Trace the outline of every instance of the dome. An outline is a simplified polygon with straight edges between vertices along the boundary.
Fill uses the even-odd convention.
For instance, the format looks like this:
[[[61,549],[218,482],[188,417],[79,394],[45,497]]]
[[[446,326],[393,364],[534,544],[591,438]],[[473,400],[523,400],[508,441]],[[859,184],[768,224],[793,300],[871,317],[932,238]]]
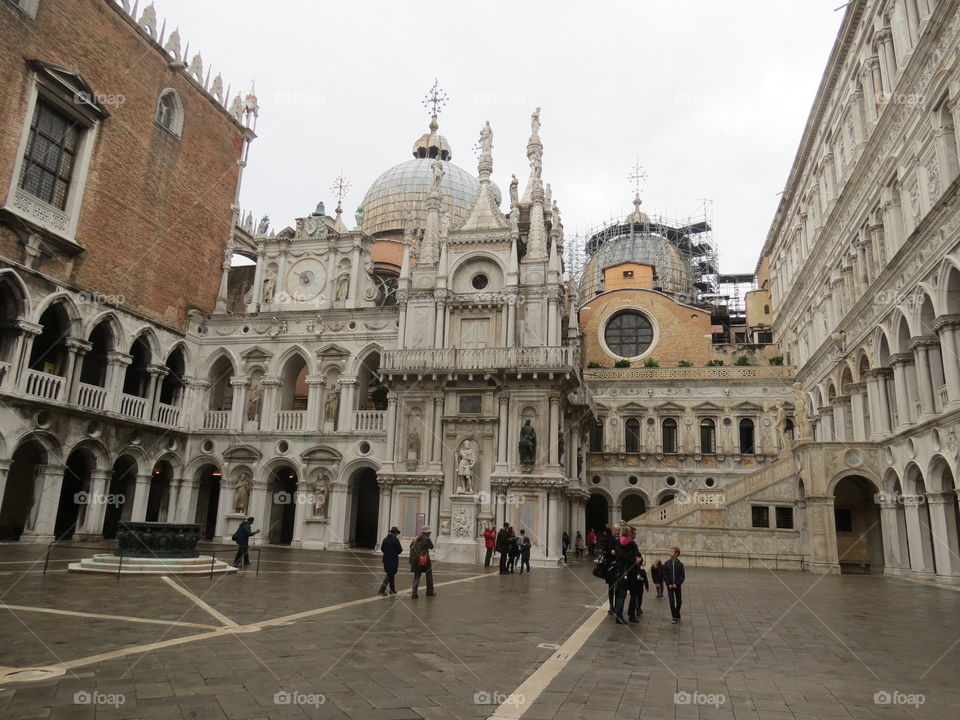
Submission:
[[[691,266],[680,250],[662,236],[648,232],[622,235],[609,239],[595,251],[585,266],[580,283],[580,293],[582,302],[586,303],[594,296],[604,291],[604,269],[623,263],[635,263],[655,267],[655,287],[670,294],[687,298],[687,302],[696,297],[693,285],[693,274]]]
[[[403,232],[409,211],[413,211],[417,228],[424,228],[426,221],[426,201],[433,185],[432,158],[415,158],[396,165],[381,175],[371,186],[364,197],[362,204],[364,210],[363,229],[365,233],[372,235],[388,232]],[[450,212],[451,227],[455,228],[465,220],[473,206],[479,191],[479,182],[476,177],[450,162],[444,162],[444,173],[440,186],[442,201],[441,212]],[[501,199],[500,190],[492,186],[498,206]]]

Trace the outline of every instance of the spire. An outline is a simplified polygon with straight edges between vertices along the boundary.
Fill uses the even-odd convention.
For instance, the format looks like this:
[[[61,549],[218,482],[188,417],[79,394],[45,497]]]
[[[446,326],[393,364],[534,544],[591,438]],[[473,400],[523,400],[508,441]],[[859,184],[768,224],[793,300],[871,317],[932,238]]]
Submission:
[[[647,175],[639,161],[639,156],[633,166],[630,173],[626,178],[633,183],[635,194],[633,202],[634,208],[633,212],[625,219],[624,224],[632,225],[637,223],[645,225],[649,225],[649,217],[639,209],[642,202],[640,198],[640,190],[642,183],[646,180]]]
[[[347,194],[352,184],[346,179],[341,168],[337,177],[330,188],[337,200],[335,228],[338,233],[345,233],[349,231],[342,219],[343,210],[342,205],[343,197]]]
[[[427,210],[426,224],[417,267],[434,265],[437,263],[441,232],[441,222],[440,211],[441,203],[440,186],[445,170],[442,160],[434,160],[431,166],[433,173],[433,184],[431,192],[426,202]]]
[[[492,130],[488,120],[481,131],[479,144],[480,154],[478,169],[480,186],[476,200],[467,218],[458,230],[506,230],[509,226],[498,206],[491,188],[491,177],[493,168],[492,151]]]
[[[530,174],[526,188],[521,202],[530,202],[532,198],[532,194],[535,183],[540,181],[542,174],[542,164],[543,146],[539,135],[540,123],[540,108],[537,106],[531,117],[531,133],[527,147],[527,156],[530,163]]]
[[[437,272],[437,286],[441,288],[446,288],[447,284],[446,282],[448,273],[448,260],[447,243],[443,242],[440,249],[440,255]]]

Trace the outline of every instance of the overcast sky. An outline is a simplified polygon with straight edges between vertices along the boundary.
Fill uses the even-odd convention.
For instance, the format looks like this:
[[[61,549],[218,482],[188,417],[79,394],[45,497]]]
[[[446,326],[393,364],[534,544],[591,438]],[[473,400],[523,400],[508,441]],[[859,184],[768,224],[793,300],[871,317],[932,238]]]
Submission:
[[[494,133],[494,179],[505,193],[514,171],[524,184],[529,170],[525,152],[532,109],[541,106],[544,180],[551,183],[568,236],[629,212],[634,188],[627,177],[638,157],[648,177],[641,191],[646,212],[682,219],[703,211],[703,199],[709,199],[723,273],[753,271],[844,11],[835,11],[841,0],[690,0],[614,2],[529,1],[439,2],[370,2],[358,0],[155,0],[159,18],[182,37],[236,92],[255,80],[261,111],[240,200],[244,211],[270,215],[274,229],[281,229],[323,200],[330,215],[335,205],[330,187],[341,169],[353,186],[344,201],[349,226],[367,188],[383,171],[411,157],[412,144],[427,128],[429,117],[421,102],[436,77],[450,99],[440,118],[440,131],[452,145],[454,163],[476,173],[475,145],[484,121],[490,120]]]

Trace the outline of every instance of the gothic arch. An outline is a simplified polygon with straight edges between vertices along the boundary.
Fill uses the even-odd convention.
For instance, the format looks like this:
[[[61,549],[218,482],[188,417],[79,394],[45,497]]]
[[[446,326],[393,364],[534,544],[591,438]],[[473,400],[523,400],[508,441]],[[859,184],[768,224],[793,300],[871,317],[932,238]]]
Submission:
[[[128,352],[133,345],[138,339],[143,338],[150,352],[150,362],[156,364],[160,358],[160,344],[156,333],[152,327],[147,326],[143,326],[134,331],[131,335],[131,339],[126,348],[121,351]]]
[[[192,360],[193,360],[189,346],[185,340],[181,339],[177,339],[169,348],[167,351],[157,358],[162,359],[164,364],[168,362],[173,353],[179,349],[183,356],[185,368],[189,369],[192,368]]]
[[[113,464],[113,460],[105,446],[99,440],[92,438],[81,438],[68,448],[64,449],[64,456],[68,457],[75,452],[80,452],[87,456],[92,461],[92,465],[91,469],[98,470],[109,470]]]
[[[954,480],[956,474],[954,465],[942,453],[936,453],[930,458],[926,475],[928,479],[927,488],[933,492],[955,492],[956,488]],[[945,472],[949,473],[950,482],[944,488]]]
[[[124,336],[123,327],[116,313],[112,310],[106,310],[94,316],[86,322],[81,331],[83,339],[89,339],[94,330],[102,324],[106,323],[112,336],[112,345],[111,350],[124,353],[128,351],[129,347],[121,347],[121,341]]]
[[[137,468],[137,474],[145,474],[151,470],[152,466],[149,462],[146,453],[143,448],[133,445],[127,445],[115,453],[114,458],[114,463],[123,456],[128,456],[135,461]]]
[[[372,458],[366,457],[364,458],[357,458],[352,460],[341,466],[337,475],[337,483],[344,486],[348,485],[353,475],[359,470],[366,468],[372,469],[379,474],[382,466]]]
[[[47,310],[57,305],[61,305],[66,315],[69,327],[69,332],[71,336],[76,336],[80,329],[82,315],[75,301],[71,295],[65,292],[58,292],[48,296],[41,301],[35,309],[32,321],[39,324],[40,319]]]
[[[894,324],[896,341],[894,345],[894,353],[904,353],[909,352],[908,345],[910,338],[913,336],[907,316],[899,308],[895,311],[894,318]]]
[[[199,376],[203,378],[207,378],[215,365],[221,358],[225,357],[231,364],[233,368],[233,374],[236,374],[237,370],[240,366],[236,356],[227,348],[220,346],[210,355],[206,359],[201,368]]]
[[[311,354],[300,344],[294,344],[271,361],[269,374],[276,376],[280,376],[290,359],[297,355],[301,356],[306,366],[308,375],[313,374],[314,370]]]
[[[938,290],[937,305],[939,315],[954,314],[960,314],[960,261],[948,255],[942,261],[940,268],[937,286]]]
[[[873,472],[863,467],[845,469],[833,476],[827,485],[826,496],[833,496],[837,486],[844,479],[850,477],[859,477],[869,481],[879,492],[883,486],[882,482],[877,477]]]
[[[359,374],[365,360],[373,353],[380,353],[381,359],[384,351],[380,343],[372,342],[365,346],[358,352],[354,354],[350,360],[350,364],[351,368],[349,374],[355,376]]]
[[[184,467],[184,463],[182,457],[171,451],[165,451],[155,458],[151,464],[151,469],[161,462],[166,462],[171,466],[174,477],[183,477],[182,472]]]
[[[212,465],[216,467],[218,471],[223,472],[223,464],[221,460],[212,455],[204,454],[193,458],[187,462],[182,473],[184,478],[194,478],[201,468],[207,465]]]
[[[9,444],[13,449],[14,454],[22,445],[32,442],[38,444],[44,451],[46,455],[45,464],[50,464],[63,465],[65,457],[62,452],[62,448],[59,442],[52,434],[42,430],[33,430],[26,432],[15,439],[11,438]]]
[[[9,292],[15,302],[17,317],[26,319],[31,317],[31,302],[29,290],[24,282],[17,272],[9,268],[2,268],[0,271],[0,293],[4,288]]]

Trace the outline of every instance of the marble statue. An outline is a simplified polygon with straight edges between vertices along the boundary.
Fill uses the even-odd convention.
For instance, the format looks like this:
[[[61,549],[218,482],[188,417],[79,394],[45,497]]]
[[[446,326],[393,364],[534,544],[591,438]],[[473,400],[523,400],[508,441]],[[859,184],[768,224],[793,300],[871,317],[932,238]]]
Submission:
[[[467,493],[472,492],[473,482],[473,468],[477,460],[475,450],[470,441],[466,440],[461,445],[458,451],[457,482],[457,493]]]
[[[340,394],[339,389],[335,388],[328,394],[325,403],[325,421],[335,424],[339,409],[339,400]]]
[[[271,303],[273,302],[276,285],[276,275],[270,270],[263,281],[262,298],[262,303]]]
[[[808,403],[808,397],[801,383],[797,382],[792,385],[796,398],[795,403],[794,417],[795,439],[800,440],[811,439]]]
[[[541,124],[540,121],[540,107],[537,107],[531,116],[531,134],[534,136],[538,136]]]
[[[489,157],[492,150],[492,129],[488,120],[481,131],[480,140],[480,147],[482,156]]]
[[[514,173],[509,187],[509,193],[511,205],[516,205],[519,201],[518,187],[519,181]]]
[[[421,439],[416,425],[412,425],[407,437],[407,461],[414,461],[419,460],[421,448]]]
[[[433,191],[439,193],[441,182],[445,171],[441,160],[435,160],[431,165],[433,173]]]
[[[518,447],[521,464],[530,465],[535,462],[537,440],[535,430],[531,424],[531,420],[527,419],[520,430]]]
[[[261,219],[258,225],[256,234],[260,236],[265,235],[269,228],[269,215],[264,215]]]
[[[315,483],[314,488],[314,502],[313,513],[314,517],[322,518],[327,516],[327,489],[324,481],[318,478]]]
[[[247,400],[247,406],[246,419],[249,421],[254,421],[258,419],[260,410],[261,394],[261,388],[259,384],[255,384],[250,389]]]
[[[250,476],[246,473],[242,473],[238,481],[234,501],[234,511],[237,513],[246,513],[249,499],[249,495],[251,487]]]
[[[336,283],[335,298],[336,300],[341,301],[346,300],[348,295],[350,275],[348,271],[343,271],[338,275]]]

